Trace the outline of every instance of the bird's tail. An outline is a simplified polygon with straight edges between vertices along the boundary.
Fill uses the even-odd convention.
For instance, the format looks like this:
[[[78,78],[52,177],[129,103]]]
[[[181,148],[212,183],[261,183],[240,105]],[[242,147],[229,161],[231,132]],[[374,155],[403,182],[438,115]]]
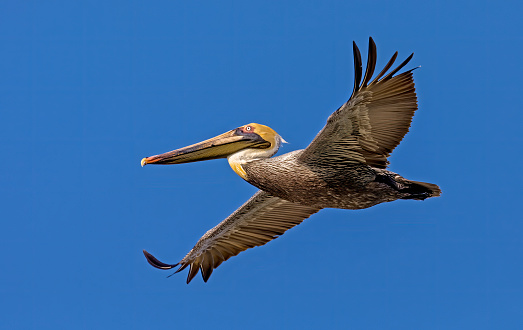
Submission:
[[[405,187],[399,191],[406,193],[410,194],[401,199],[408,199],[423,200],[427,198],[433,197],[437,197],[441,195],[441,189],[435,184],[430,183],[405,180],[406,181],[401,183],[405,185]]]

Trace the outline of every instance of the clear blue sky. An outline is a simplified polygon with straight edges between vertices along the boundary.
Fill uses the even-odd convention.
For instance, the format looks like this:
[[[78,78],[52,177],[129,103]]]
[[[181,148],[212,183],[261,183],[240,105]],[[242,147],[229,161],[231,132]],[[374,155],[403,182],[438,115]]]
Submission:
[[[202,328],[259,329],[272,328],[433,329],[521,329],[523,325],[523,229],[521,184],[523,103],[521,93],[523,40],[520,2],[455,1],[439,2],[401,1],[89,1],[2,1],[0,25],[0,193],[1,215],[0,248],[3,254],[0,279],[0,329],[103,329]],[[221,265],[205,285],[199,276],[189,285],[185,285],[186,272],[167,279],[168,273],[149,267],[141,252],[144,247],[166,262],[179,262],[201,235],[238,207],[257,190],[238,177],[224,160],[173,166],[139,167],[141,158],[197,142],[250,122],[266,123],[290,142],[279,153],[306,147],[325,122],[327,117],[349,97],[353,85],[352,40],[356,40],[366,58],[368,36],[373,36],[378,46],[378,67],[398,49],[401,58],[416,53],[409,67],[422,66],[414,72],[420,109],[414,117],[412,129],[391,157],[391,169],[413,180],[439,183],[443,196],[423,201],[397,201],[358,211],[325,209],[264,247],[249,250]]]

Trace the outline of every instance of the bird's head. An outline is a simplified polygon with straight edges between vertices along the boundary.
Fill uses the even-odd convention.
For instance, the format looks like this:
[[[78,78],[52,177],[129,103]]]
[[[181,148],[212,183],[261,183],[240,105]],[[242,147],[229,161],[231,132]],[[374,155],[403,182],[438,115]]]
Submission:
[[[274,155],[278,150],[281,144],[285,142],[274,130],[267,126],[255,123],[251,123],[237,128],[207,140],[182,148],[158,155],[143,158],[141,162],[142,167],[148,164],[177,164],[207,160],[222,158],[228,158],[231,167],[241,176],[245,179],[245,172],[241,165],[253,160],[263,158],[268,158]]]

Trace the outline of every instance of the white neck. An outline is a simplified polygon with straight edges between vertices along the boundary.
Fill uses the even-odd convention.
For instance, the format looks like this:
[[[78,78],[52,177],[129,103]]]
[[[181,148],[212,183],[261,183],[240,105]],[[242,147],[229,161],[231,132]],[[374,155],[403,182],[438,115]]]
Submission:
[[[242,166],[242,165],[254,160],[268,158],[272,157],[278,150],[282,142],[283,143],[287,143],[278,134],[275,138],[275,143],[273,143],[271,148],[261,149],[249,148],[251,149],[244,149],[230,155],[227,158],[230,165],[233,170],[244,179],[247,180],[247,176],[245,171]]]
[[[244,149],[237,152],[228,156],[229,163],[244,164],[249,162],[255,160],[263,158],[269,158],[275,154],[278,150],[278,148],[272,148],[270,149]]]
[[[247,175],[242,165],[255,160],[260,159],[268,158],[275,154],[278,149],[279,148],[275,148],[275,150],[267,149],[247,149],[241,150],[227,157],[229,164],[234,171],[241,177],[245,180],[248,180]]]

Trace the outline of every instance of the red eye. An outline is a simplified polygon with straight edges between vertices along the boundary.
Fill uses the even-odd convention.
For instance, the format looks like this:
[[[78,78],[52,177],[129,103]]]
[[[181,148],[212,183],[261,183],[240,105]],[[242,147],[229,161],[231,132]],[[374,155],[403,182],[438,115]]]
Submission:
[[[246,125],[245,130],[250,132],[251,130],[252,132],[252,127],[251,126],[247,126]]]

